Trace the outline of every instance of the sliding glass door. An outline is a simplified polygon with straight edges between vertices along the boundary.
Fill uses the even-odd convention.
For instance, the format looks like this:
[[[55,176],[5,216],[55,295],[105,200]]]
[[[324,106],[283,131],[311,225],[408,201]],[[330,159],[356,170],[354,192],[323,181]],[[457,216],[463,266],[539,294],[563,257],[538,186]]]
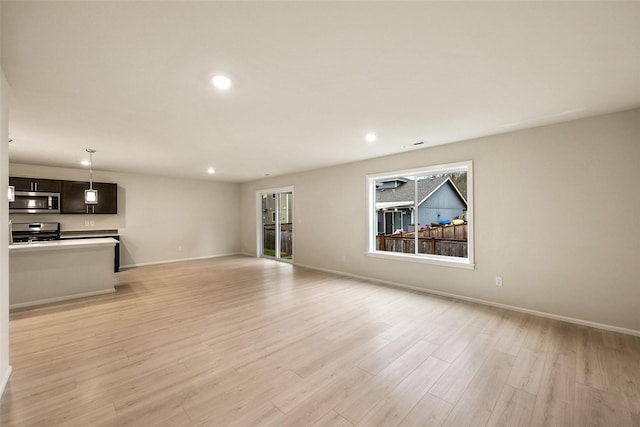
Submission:
[[[290,262],[293,260],[293,189],[287,188],[263,192],[259,192],[260,219],[259,254],[263,256]]]

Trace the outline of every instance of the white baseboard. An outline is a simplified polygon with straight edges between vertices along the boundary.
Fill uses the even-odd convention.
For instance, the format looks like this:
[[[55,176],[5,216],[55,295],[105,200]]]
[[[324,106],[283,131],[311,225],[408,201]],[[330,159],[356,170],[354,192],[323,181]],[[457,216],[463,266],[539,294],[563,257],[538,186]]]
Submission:
[[[335,270],[326,269],[304,264],[294,264],[297,266],[358,279],[389,286],[442,296],[509,310],[525,313],[537,316],[595,328],[640,337],[640,331],[586,320],[569,317],[541,311],[486,300],[445,292],[413,286],[401,283],[382,280],[370,277],[357,275]]]
[[[206,259],[223,257],[237,255],[242,255],[242,252],[236,252],[232,253],[229,253],[196,257],[166,260],[150,262],[142,263],[138,263],[119,266],[121,270],[139,267],[154,265],[166,264],[180,262],[199,260]]]
[[[561,315],[486,300],[461,295],[408,285],[401,283],[383,280],[370,277],[357,275],[341,271],[328,269],[305,264],[297,263],[294,261],[293,265],[297,266],[367,281],[374,283],[426,293],[447,297],[504,309],[525,313],[537,316],[566,322],[589,327],[640,337],[640,330],[636,330]],[[255,253],[238,252],[229,254],[204,257],[195,259],[213,258],[217,257],[235,255],[242,255],[250,257],[257,257]],[[132,267],[145,265],[184,261],[189,259],[182,260],[166,261],[154,263],[133,265]]]
[[[6,370],[0,383],[0,397],[2,396],[10,377],[12,372],[12,366],[8,365]]]
[[[47,304],[75,299],[107,294],[116,292],[114,287],[112,289],[96,291],[59,297],[52,298],[21,303],[13,304],[9,306],[9,310],[29,307]]]

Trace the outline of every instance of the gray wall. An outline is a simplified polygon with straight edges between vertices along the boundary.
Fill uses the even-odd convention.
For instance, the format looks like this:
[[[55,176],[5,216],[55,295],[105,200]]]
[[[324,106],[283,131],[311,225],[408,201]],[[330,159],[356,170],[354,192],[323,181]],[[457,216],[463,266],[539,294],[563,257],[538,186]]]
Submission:
[[[126,266],[237,253],[239,249],[239,184],[173,178],[147,175],[94,171],[94,181],[118,183],[118,215],[92,215],[10,214],[14,222],[41,220],[60,221],[62,230],[118,229],[121,237],[121,265]],[[88,180],[88,170],[59,168],[17,164],[9,164],[9,171],[11,176],[76,180]]]
[[[640,109],[492,136],[334,167],[242,184],[241,224],[255,224],[256,201],[255,190],[290,185],[295,186],[295,263],[498,303],[632,330],[640,332],[640,285],[640,234],[637,224],[640,211]],[[461,161],[474,161],[475,231],[475,271],[376,258],[366,256],[367,238],[366,175]],[[256,246],[256,227],[246,226],[241,229],[242,251],[254,255]],[[620,214],[606,223],[603,219],[603,207]],[[504,277],[504,287],[495,287],[495,276]],[[326,202],[326,194],[332,194],[331,204]],[[354,222],[343,218],[361,218]],[[332,224],[328,228],[318,224]]]

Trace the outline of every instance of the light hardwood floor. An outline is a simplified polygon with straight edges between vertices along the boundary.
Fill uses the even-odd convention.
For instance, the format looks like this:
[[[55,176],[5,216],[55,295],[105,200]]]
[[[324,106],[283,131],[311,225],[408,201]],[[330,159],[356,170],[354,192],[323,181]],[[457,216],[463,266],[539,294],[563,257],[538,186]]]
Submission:
[[[0,404],[0,426],[254,426],[520,426],[640,426],[640,339],[504,310],[382,286],[266,260],[244,257],[225,258],[145,267],[120,273],[117,294],[12,313],[10,329],[12,376]]]

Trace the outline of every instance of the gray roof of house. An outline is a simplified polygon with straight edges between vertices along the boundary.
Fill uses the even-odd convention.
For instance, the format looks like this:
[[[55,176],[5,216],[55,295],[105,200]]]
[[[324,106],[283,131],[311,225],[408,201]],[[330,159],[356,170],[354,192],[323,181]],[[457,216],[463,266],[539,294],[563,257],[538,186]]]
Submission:
[[[413,201],[415,180],[407,179],[407,183],[400,184],[398,188],[394,189],[376,190],[376,203],[400,202],[407,201]],[[447,177],[430,178],[418,180],[418,202],[421,202],[435,190],[445,181],[449,180],[450,184],[455,188],[455,184]]]

